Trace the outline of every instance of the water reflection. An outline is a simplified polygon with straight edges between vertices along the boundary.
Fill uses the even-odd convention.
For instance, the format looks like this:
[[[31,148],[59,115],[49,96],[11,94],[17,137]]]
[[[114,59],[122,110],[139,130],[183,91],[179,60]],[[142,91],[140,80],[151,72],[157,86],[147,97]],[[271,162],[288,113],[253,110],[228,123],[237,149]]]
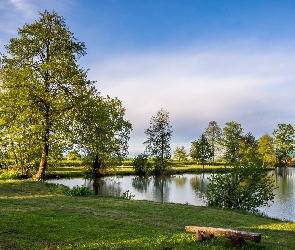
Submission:
[[[140,192],[147,192],[149,185],[151,181],[151,179],[147,177],[137,176],[132,179],[132,186],[137,190]]]
[[[186,183],[188,178],[184,176],[179,175],[178,177],[172,179],[172,180],[174,184],[177,188],[181,188],[184,187],[185,183]]]
[[[196,196],[197,197],[205,200],[205,194],[207,190],[207,186],[208,178],[206,178],[205,179],[204,174],[200,175],[196,175],[190,179],[190,184],[191,188],[194,192]]]
[[[205,194],[207,189],[208,179],[211,175],[209,174],[200,174],[196,175],[192,174],[184,174],[171,177],[141,177],[135,176],[113,177],[107,177],[93,180],[89,179],[75,178],[77,179],[68,179],[50,180],[49,182],[57,183],[66,185],[71,188],[76,185],[91,187],[95,195],[110,196],[119,196],[128,190],[135,197],[132,199],[143,200],[149,200],[163,202],[186,203],[199,206],[205,206],[206,204]],[[283,168],[270,172],[273,176],[275,183],[278,187],[275,191],[275,199],[273,204],[269,207],[264,207],[259,210],[269,216],[283,219],[295,221],[295,194],[294,190],[295,172],[295,168]]]
[[[92,184],[94,193],[97,195],[106,196],[113,196],[118,197],[125,191],[122,191],[120,179],[118,178],[96,178],[98,179],[90,180],[89,179],[89,184],[93,183]]]
[[[152,200],[163,202],[168,202],[169,200],[171,178],[166,176],[161,177],[157,176],[153,178],[154,180],[153,187],[153,195],[154,199]]]
[[[270,204],[270,207],[265,207],[258,209],[262,212],[270,216],[281,219],[295,221],[295,192],[294,188],[295,174],[295,168],[278,168],[270,173],[273,173],[273,178],[277,187],[278,188],[274,190],[275,196],[274,202]]]

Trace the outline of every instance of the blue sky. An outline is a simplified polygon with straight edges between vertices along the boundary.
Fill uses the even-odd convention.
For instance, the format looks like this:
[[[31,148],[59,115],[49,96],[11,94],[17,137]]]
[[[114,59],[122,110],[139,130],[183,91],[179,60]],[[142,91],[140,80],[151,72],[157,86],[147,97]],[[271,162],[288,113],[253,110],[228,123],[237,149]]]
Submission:
[[[38,11],[54,10],[66,19],[66,23],[79,41],[84,41],[88,52],[78,63],[84,68],[89,68],[89,79],[97,81],[96,85],[101,94],[119,98],[127,109],[126,118],[130,120],[134,127],[130,141],[130,152],[131,156],[144,150],[142,143],[146,139],[144,131],[149,125],[149,120],[161,107],[169,111],[171,124],[173,128],[172,148],[183,145],[189,150],[190,142],[198,138],[210,121],[215,120],[222,128],[227,121],[239,122],[246,133],[250,131],[258,138],[266,132],[271,134],[279,123],[289,123],[295,126],[295,1],[273,0],[208,0],[204,1],[194,0],[107,0],[0,0],[0,51],[5,52],[4,45],[8,44],[10,37],[17,37],[17,28],[38,19]]]

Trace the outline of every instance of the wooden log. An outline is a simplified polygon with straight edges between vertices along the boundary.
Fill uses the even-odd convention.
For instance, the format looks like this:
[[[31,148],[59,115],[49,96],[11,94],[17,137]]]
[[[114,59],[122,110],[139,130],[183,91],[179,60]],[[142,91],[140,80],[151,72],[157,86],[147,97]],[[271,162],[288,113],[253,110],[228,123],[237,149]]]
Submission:
[[[209,235],[220,236],[228,238],[230,238],[230,239],[234,237],[239,238],[241,238],[245,240],[249,240],[253,242],[259,243],[261,240],[261,234],[259,233],[255,233],[244,231],[239,231],[230,229],[218,228],[206,227],[190,226],[186,226],[185,229],[188,232],[193,232],[200,235]]]

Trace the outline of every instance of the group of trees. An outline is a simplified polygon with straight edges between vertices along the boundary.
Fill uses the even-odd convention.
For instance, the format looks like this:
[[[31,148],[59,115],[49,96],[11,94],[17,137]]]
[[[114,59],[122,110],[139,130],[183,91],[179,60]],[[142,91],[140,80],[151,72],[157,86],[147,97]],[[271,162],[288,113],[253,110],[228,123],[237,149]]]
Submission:
[[[295,146],[295,133],[293,127],[289,124],[279,124],[277,129],[274,130],[273,137],[266,133],[257,140],[250,132],[245,134],[241,124],[234,121],[227,122],[222,130],[216,121],[211,121],[206,128],[205,132],[200,135],[199,139],[192,142],[189,154],[186,153],[184,146],[176,147],[173,153],[174,158],[178,161],[185,161],[189,157],[198,161],[204,166],[209,161],[214,164],[217,158],[229,166],[234,166],[238,164],[246,164],[247,161],[254,159],[253,156],[261,161],[261,167],[271,167],[275,165],[286,166],[290,163]],[[172,128],[169,123],[169,114],[166,110],[160,109],[157,114],[151,118],[150,127],[144,131],[148,138],[144,143],[146,149],[144,153],[137,156],[133,162],[134,168],[138,174],[143,174],[151,170],[156,174],[160,174],[168,170],[171,165],[169,160],[171,157],[171,149],[170,142],[172,135]]]
[[[130,122],[124,119],[125,109],[117,98],[104,97],[95,89],[94,82],[87,80],[87,70],[80,68],[77,62],[80,57],[86,54],[85,43],[78,42],[66,26],[64,19],[55,12],[46,12],[40,13],[40,19],[31,24],[27,24],[18,30],[19,37],[11,39],[9,44],[5,47],[8,55],[1,54],[0,69],[0,147],[1,166],[17,169],[24,174],[33,175],[39,180],[44,179],[46,170],[50,164],[59,159],[63,152],[74,150],[82,152],[95,173],[99,174],[104,167],[114,165],[119,161],[127,156],[129,134],[132,128]]]
[[[255,151],[262,161],[262,166],[273,166],[276,164],[280,166],[287,166],[290,164],[295,147],[295,131],[291,124],[279,124],[277,128],[274,131],[272,136],[266,133],[257,140],[255,138],[250,132],[245,134],[243,133],[243,129],[239,123],[233,121],[226,123],[222,130],[215,121],[211,121],[208,125],[204,133],[200,135],[199,139],[192,142],[189,154],[186,154],[184,146],[176,147],[174,154],[174,158],[180,160],[186,160],[188,156],[200,162],[203,166],[206,162],[210,161],[214,163],[216,159],[218,159],[226,162],[226,164],[231,166],[242,159],[246,155],[250,148]]]
[[[6,48],[7,55],[1,54],[0,67],[0,166],[13,169],[25,175],[31,175],[40,180],[44,179],[47,168],[60,159],[65,152],[74,152],[68,156],[76,158],[81,154],[95,175],[101,175],[105,169],[116,165],[127,156],[129,135],[132,128],[131,123],[124,118],[125,109],[117,98],[104,97],[95,89],[94,82],[87,80],[87,70],[80,68],[77,62],[80,57],[86,54],[85,43],[78,42],[66,26],[64,19],[55,12],[40,12],[40,18],[32,24],[27,24],[18,30],[19,37],[11,39]],[[279,124],[272,136],[265,134],[257,140],[251,133],[244,134],[241,125],[235,122],[228,122],[222,130],[215,121],[211,121],[199,139],[192,142],[189,156],[201,162],[203,166],[209,160],[214,161],[220,157],[231,167],[229,172],[224,175],[213,176],[208,187],[208,204],[223,207],[242,208],[247,210],[262,205],[272,198],[273,183],[264,168],[277,162],[286,166],[290,163],[290,155],[295,149],[295,130],[290,124]],[[170,167],[172,128],[169,119],[169,113],[161,108],[151,119],[149,128],[144,131],[147,136],[145,153],[136,156],[133,162],[135,170],[141,174],[150,171],[157,175],[167,171]],[[180,161],[188,157],[182,145],[174,150],[174,157]]]
[[[214,162],[218,158],[228,166],[226,173],[212,175],[209,180],[206,193],[208,205],[228,208],[241,209],[251,211],[255,211],[257,207],[269,205],[269,203],[274,197],[273,191],[275,188],[274,182],[267,170],[268,167],[272,167],[276,165],[285,167],[290,164],[295,147],[295,131],[291,124],[279,124],[274,131],[272,136],[266,133],[256,140],[252,133],[243,134],[243,129],[239,123],[233,121],[226,123],[222,130],[215,121],[211,121],[208,125],[204,133],[196,140],[192,142],[189,154],[187,155],[184,147],[177,147],[174,152],[174,158],[181,160],[185,160],[188,156],[202,163],[204,169],[204,163],[209,161]]]

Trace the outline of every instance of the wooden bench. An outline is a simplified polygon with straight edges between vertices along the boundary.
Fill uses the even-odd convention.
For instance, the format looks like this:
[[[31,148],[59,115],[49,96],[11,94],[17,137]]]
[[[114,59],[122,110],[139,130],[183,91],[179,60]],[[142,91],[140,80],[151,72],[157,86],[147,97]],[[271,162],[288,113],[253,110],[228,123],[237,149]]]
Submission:
[[[225,237],[230,239],[230,245],[238,248],[242,246],[245,242],[245,240],[249,240],[253,242],[259,243],[261,240],[261,234],[259,233],[254,233],[250,232],[233,230],[229,229],[218,228],[206,227],[190,226],[186,226],[185,229],[188,232],[194,232],[195,234],[195,240],[197,241],[201,241],[212,238],[215,236],[220,236]]]

